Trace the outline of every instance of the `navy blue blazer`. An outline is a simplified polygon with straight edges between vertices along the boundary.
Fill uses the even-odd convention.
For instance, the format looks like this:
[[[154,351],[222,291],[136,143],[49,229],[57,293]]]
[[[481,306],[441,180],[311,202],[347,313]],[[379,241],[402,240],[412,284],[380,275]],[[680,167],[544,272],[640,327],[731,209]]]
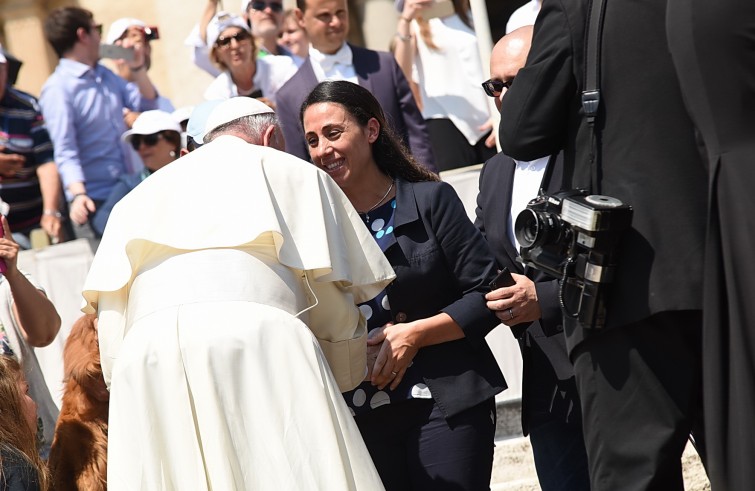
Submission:
[[[449,418],[492,397],[508,387],[484,336],[500,323],[486,305],[484,295],[488,290],[487,286],[496,274],[496,264],[488,245],[469,219],[457,194],[449,184],[440,182],[426,182],[412,183],[396,178],[396,210],[394,220],[394,242],[387,247],[385,254],[398,276],[387,288],[392,318],[395,323],[412,321],[445,312],[463,329],[465,338],[420,349],[414,360],[440,409]]]
[[[369,90],[379,102],[390,125],[408,147],[416,160],[431,171],[437,172],[425,122],[417,106],[407,81],[392,54],[362,48],[349,44],[352,50],[354,68],[358,78],[359,85]],[[276,93],[276,110],[285,138],[287,152],[308,161],[310,158],[299,117],[301,106],[305,99],[318,82],[311,64],[311,60],[307,59],[295,74]]]
[[[515,161],[501,152],[487,162],[480,173],[475,224],[487,240],[499,265],[508,268],[512,273],[524,274],[534,281],[540,305],[542,317],[538,321],[511,327],[517,338],[526,334],[528,342],[535,341],[547,356],[560,380],[565,380],[573,377],[573,368],[567,356],[563,331],[563,319],[558,299],[558,280],[536,269],[524,266],[517,260],[518,252],[508,236],[509,217],[511,205],[511,196],[515,167]],[[546,191],[552,193],[561,190],[562,159],[558,158],[550,182],[546,184]]]

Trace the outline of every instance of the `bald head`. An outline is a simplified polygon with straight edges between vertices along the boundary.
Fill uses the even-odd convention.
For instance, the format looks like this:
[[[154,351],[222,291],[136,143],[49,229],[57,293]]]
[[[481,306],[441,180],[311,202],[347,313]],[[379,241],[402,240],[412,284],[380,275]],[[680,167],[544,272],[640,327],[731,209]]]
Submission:
[[[506,82],[512,81],[520,69],[525,65],[531,44],[533,29],[532,25],[519,28],[504,36],[497,42],[492,51],[490,59],[490,69],[491,79]],[[503,94],[496,98],[496,104],[500,111],[500,98]]]

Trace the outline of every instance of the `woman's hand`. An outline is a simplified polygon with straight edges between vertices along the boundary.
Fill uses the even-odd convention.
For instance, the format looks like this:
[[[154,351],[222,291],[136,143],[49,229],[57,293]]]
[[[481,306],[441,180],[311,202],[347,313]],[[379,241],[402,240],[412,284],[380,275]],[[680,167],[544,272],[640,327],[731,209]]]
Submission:
[[[487,133],[489,130],[490,132],[486,138],[484,145],[488,148],[496,148],[496,132],[492,131],[494,127],[494,122],[491,118],[488,122],[480,126],[479,130]]]
[[[41,218],[40,225],[41,227],[51,239],[53,243],[57,243],[61,241],[62,237],[62,217],[57,215],[45,214]]]
[[[372,370],[371,379],[372,384],[377,386],[381,390],[390,383],[390,389],[394,390],[400,383],[407,369],[411,364],[418,351],[414,329],[414,323],[405,323],[395,324],[389,323],[382,327],[369,332],[367,343],[368,347],[380,345],[380,350]]]
[[[140,112],[132,111],[127,108],[123,108],[123,121],[127,128],[132,128],[135,121],[141,113]]]
[[[7,266],[6,277],[14,276],[18,272],[17,263],[18,254],[20,247],[13,238],[7,219],[4,215],[0,215],[3,229],[4,235],[0,240],[0,259],[4,260]]]
[[[79,194],[74,196],[73,200],[71,201],[69,215],[72,221],[77,224],[82,225],[87,222],[89,214],[94,212],[96,210],[96,206],[91,198],[85,194]]]
[[[541,313],[534,282],[524,275],[511,273],[516,283],[514,286],[500,288],[486,294],[487,307],[495,313],[496,317],[508,326],[534,321],[540,319]]]
[[[367,344],[367,374],[364,381],[371,381],[374,365],[376,361],[382,346],[382,343],[378,344],[372,345]]]
[[[407,20],[412,20],[421,15],[422,10],[427,8],[436,0],[405,0],[404,6],[401,17]]]

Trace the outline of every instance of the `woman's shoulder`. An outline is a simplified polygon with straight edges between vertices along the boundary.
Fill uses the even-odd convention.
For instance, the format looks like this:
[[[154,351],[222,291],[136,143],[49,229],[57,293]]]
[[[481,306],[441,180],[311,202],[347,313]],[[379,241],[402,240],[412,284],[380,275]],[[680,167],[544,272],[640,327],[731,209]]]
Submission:
[[[17,450],[14,448],[5,447],[0,450],[0,456],[2,459],[2,476],[0,476],[0,489],[7,491],[39,491],[39,478],[37,469]]]
[[[413,188],[415,192],[419,192],[431,194],[440,193],[451,191],[453,192],[453,187],[446,182],[442,181],[420,181],[414,182],[404,181],[407,185]]]
[[[411,182],[405,181],[407,185],[411,188],[418,204],[423,204],[444,203],[450,200],[459,200],[458,195],[451,185],[442,181],[427,181]]]

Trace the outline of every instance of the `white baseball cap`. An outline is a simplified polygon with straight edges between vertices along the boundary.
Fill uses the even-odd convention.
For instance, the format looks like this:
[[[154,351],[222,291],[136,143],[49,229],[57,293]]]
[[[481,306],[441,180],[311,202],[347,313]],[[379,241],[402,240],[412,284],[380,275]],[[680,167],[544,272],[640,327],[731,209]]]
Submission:
[[[270,113],[275,114],[274,110],[264,103],[254,98],[240,96],[231,98],[224,101],[217,105],[208,116],[205,126],[205,135],[218,127],[242,117]]]
[[[112,23],[107,33],[105,40],[105,44],[113,44],[122,37],[129,27],[135,26],[143,29],[147,37],[147,40],[157,39],[157,31],[146,25],[143,21],[133,18],[120,18]]]
[[[170,130],[174,131],[180,134],[182,130],[180,125],[175,120],[171,114],[160,110],[152,110],[141,113],[135,120],[131,129],[123,133],[122,140],[129,143],[133,135],[148,135],[157,133],[161,131]]]
[[[183,122],[188,121],[191,116],[193,109],[194,111],[194,106],[183,106],[174,110],[171,114],[175,121],[180,124]]]
[[[223,11],[219,12],[212,18],[207,27],[207,46],[212,48],[220,35],[224,30],[230,27],[237,27],[251,33],[249,26],[242,17]]]

